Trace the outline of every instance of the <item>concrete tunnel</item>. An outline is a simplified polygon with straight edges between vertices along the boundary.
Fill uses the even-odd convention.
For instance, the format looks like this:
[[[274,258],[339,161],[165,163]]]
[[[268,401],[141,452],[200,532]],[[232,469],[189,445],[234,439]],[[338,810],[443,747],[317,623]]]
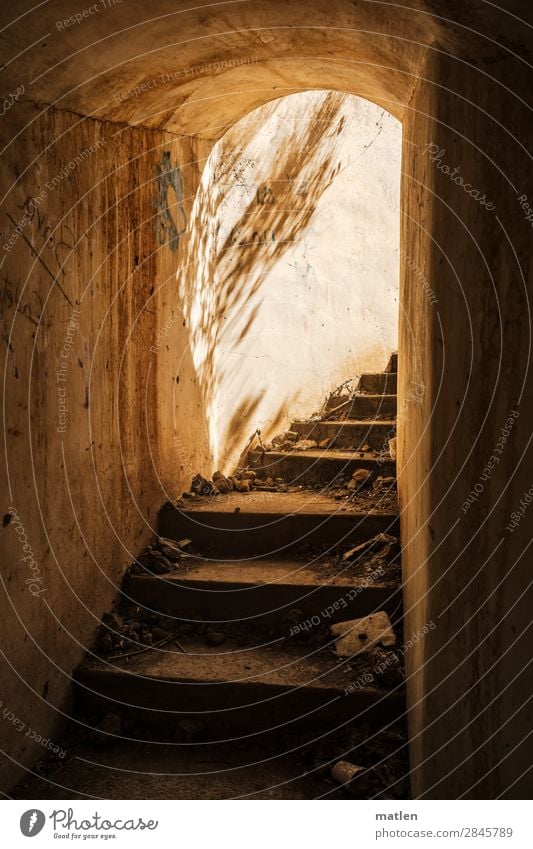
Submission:
[[[434,623],[406,656],[412,791],[414,798],[528,798],[531,792],[529,674],[530,579],[528,562],[533,512],[516,513],[531,486],[530,298],[532,293],[530,152],[528,3],[514,0],[501,8],[482,2],[411,0],[402,6],[365,2],[228,2],[192,8],[178,0],[112,2],[77,23],[68,2],[54,0],[33,14],[31,3],[21,0],[2,13],[4,115],[2,121],[2,316],[4,367],[3,536],[2,703],[50,736],[60,734],[70,710],[72,671],[81,660],[132,559],[150,537],[159,507],[190,484],[191,470],[215,471],[206,390],[216,367],[198,370],[198,323],[191,320],[187,288],[193,263],[199,304],[206,278],[197,267],[209,221],[194,225],[206,165],[217,143],[261,109],[275,109],[277,100],[327,91],[327,109],[350,95],[401,125],[398,441],[398,488],[401,514],[405,632],[414,635]],[[41,754],[38,744],[2,722],[2,787],[7,791]],[[229,305],[247,297],[254,252],[230,271],[240,287]],[[16,525],[31,550],[32,571],[22,563]],[[209,320],[206,335],[220,329]],[[288,413],[281,404],[277,424]],[[372,354],[383,360],[384,345]]]

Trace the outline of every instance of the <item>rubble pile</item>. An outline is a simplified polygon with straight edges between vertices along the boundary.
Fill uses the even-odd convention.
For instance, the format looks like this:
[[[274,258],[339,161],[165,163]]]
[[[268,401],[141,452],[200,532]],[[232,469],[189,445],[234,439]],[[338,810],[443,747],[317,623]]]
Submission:
[[[212,481],[198,474],[192,479],[190,492],[183,492],[181,498],[184,501],[196,498],[207,497],[217,497],[234,493],[244,494],[254,491],[281,492],[300,490],[304,487],[290,487],[282,477],[260,477],[257,472],[249,468],[239,469],[233,476],[227,476],[218,470],[213,474]]]
[[[171,572],[184,565],[194,557],[191,547],[192,543],[191,539],[184,539],[177,542],[163,537],[157,537],[152,543],[146,546],[142,553],[138,556],[130,567],[129,574],[136,575],[145,573],[162,575]]]
[[[349,727],[309,748],[304,754],[308,767],[318,773],[322,778],[325,784],[331,786],[331,796],[361,799],[370,799],[377,798],[386,800],[405,799],[410,798],[409,785],[409,766],[406,729],[401,726],[385,731],[378,731],[370,725],[364,724],[358,727]]]

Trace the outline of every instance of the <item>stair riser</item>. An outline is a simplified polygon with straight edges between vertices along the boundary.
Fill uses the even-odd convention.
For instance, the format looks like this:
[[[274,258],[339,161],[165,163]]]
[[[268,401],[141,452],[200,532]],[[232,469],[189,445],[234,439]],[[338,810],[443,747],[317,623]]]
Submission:
[[[297,689],[276,685],[248,683],[192,683],[147,678],[141,679],[127,673],[86,670],[78,672],[75,684],[75,705],[80,713],[116,713],[139,723],[143,730],[152,728],[158,739],[172,740],[177,723],[186,718],[201,720],[206,727],[209,742],[223,741],[230,735],[279,733],[280,728],[289,732],[295,726],[300,731],[313,728],[325,733],[344,722],[379,724],[399,718],[404,713],[404,699],[402,693],[359,689],[349,693],[332,688],[301,687]]]
[[[370,373],[361,375],[359,382],[359,391],[375,394],[396,394],[397,390],[397,375],[392,373]]]
[[[352,419],[395,418],[397,410],[397,396],[394,394],[390,395],[355,395],[350,405],[346,409],[346,418]]]
[[[289,452],[285,454],[271,454],[266,457],[260,452],[250,452],[249,461],[251,466],[263,479],[269,476],[275,479],[280,476],[287,483],[298,486],[314,486],[318,485],[327,486],[337,483],[341,477],[349,477],[358,469],[368,469],[381,476],[394,476],[396,472],[395,462],[389,459],[385,460],[367,459],[356,457],[348,460],[329,457],[326,453],[319,458],[310,456],[293,454]]]
[[[345,547],[349,543],[362,541],[380,533],[400,534],[398,516],[386,515],[313,514],[237,513],[204,512],[192,514],[182,512],[175,508],[165,508],[160,511],[158,528],[160,535],[177,540],[189,537],[206,557],[216,550],[217,557],[246,556],[256,557],[281,554],[298,548],[303,545],[336,546]],[[243,509],[245,509],[245,495],[243,495]]]
[[[293,625],[318,617],[320,625],[361,617],[379,610],[386,610],[392,620],[401,602],[401,590],[395,586],[378,585],[362,587],[338,586],[265,585],[256,587],[218,582],[215,590],[210,582],[190,582],[190,586],[176,586],[176,582],[142,577],[131,577],[124,586],[124,595],[139,605],[162,614],[179,617],[182,621],[192,620],[222,625],[237,621],[246,623],[253,627],[273,627],[280,636],[289,636]],[[287,621],[287,613],[296,607],[301,613],[301,619]]]
[[[396,425],[392,423],[375,424],[371,425],[363,424],[348,424],[341,422],[317,422],[313,423],[303,422],[292,422],[291,430],[298,433],[300,439],[312,439],[318,442],[327,439],[332,441],[330,447],[340,449],[352,449],[357,450],[366,444],[377,453],[388,450],[388,440],[396,435]]]

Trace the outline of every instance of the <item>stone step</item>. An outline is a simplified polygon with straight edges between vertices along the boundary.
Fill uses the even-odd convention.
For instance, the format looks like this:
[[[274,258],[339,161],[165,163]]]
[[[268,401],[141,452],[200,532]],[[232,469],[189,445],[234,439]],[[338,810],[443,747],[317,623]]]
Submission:
[[[329,485],[339,481],[343,476],[349,478],[356,469],[365,468],[383,476],[394,476],[396,472],[395,461],[389,458],[384,460],[377,455],[360,456],[354,452],[328,449],[312,449],[304,451],[251,451],[248,457],[250,467],[262,477],[282,478],[293,486],[302,486]]]
[[[368,570],[368,577],[354,576],[353,568],[342,562],[334,564],[317,557],[315,561],[268,559],[229,561],[186,561],[182,569],[164,576],[130,575],[125,581],[123,593],[126,598],[144,608],[185,621],[215,623],[221,626],[242,622],[252,626],[275,626],[278,632],[287,635],[295,623],[295,617],[304,620],[317,616],[320,624],[361,617],[382,608],[394,619],[401,602],[401,592],[397,582],[392,582],[384,569]]]
[[[397,373],[381,372],[383,373],[368,373],[360,375],[359,384],[359,391],[370,394],[396,394],[397,390]]]
[[[180,506],[169,502],[160,509],[158,520],[159,535],[178,540],[189,537],[202,554],[211,556],[213,551],[220,560],[235,557],[284,556],[287,552],[306,546],[327,546],[345,548],[352,542],[360,542],[379,533],[399,534],[399,519],[396,514],[375,512],[361,513],[346,504],[341,505],[328,496],[312,492],[290,493],[273,493],[256,491],[246,494],[233,493],[215,498],[199,498]]]
[[[170,644],[124,660],[86,662],[75,673],[75,704],[78,712],[85,715],[112,712],[134,720],[142,727],[155,727],[160,738],[171,738],[179,721],[187,718],[201,721],[205,726],[207,740],[215,742],[227,739],[227,734],[270,734],[282,727],[285,732],[315,727],[325,733],[344,722],[361,723],[382,723],[400,718],[404,711],[403,687],[386,688],[375,685],[370,660],[367,669],[362,661],[352,670],[347,660],[338,657],[328,649],[282,641],[250,648],[233,643],[214,648],[195,638],[180,637],[180,648]]]
[[[396,435],[396,423],[394,419],[388,420],[367,420],[319,421],[312,422],[300,421],[294,421],[291,425],[290,430],[298,433],[300,439],[312,439],[320,442],[326,439],[330,440],[332,448],[351,448],[356,450],[366,444],[375,452],[388,451],[388,440]]]
[[[396,394],[356,394],[349,405],[345,409],[346,418],[351,420],[364,419],[395,419],[397,411],[397,398]]]

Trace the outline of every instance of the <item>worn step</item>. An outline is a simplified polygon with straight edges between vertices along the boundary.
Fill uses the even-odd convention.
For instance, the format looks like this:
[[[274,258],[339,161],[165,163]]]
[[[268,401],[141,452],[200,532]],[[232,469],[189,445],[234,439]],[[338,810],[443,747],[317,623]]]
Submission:
[[[356,394],[344,411],[346,418],[351,420],[358,419],[395,419],[397,411],[397,398],[396,394]]]
[[[309,563],[304,560],[256,559],[234,562],[200,561],[165,576],[134,575],[127,577],[123,590],[124,596],[144,608],[187,621],[198,621],[225,625],[237,622],[255,625],[275,625],[280,634],[287,633],[294,624],[295,610],[299,611],[302,618],[318,617],[320,623],[330,623],[366,615],[378,609],[385,609],[392,619],[402,598],[398,583],[391,582],[383,568],[370,571],[369,576],[357,577],[346,563],[325,563],[319,560]]]
[[[113,712],[135,719],[144,726],[154,725],[161,736],[167,728],[170,735],[178,722],[186,717],[201,720],[205,725],[207,738],[212,741],[225,740],[228,734],[266,734],[282,727],[287,731],[316,727],[323,733],[347,721],[354,723],[392,721],[402,715],[404,707],[403,688],[384,688],[367,684],[361,666],[351,670],[348,662],[329,651],[291,642],[282,642],[250,648],[240,647],[235,643],[214,648],[196,639],[179,638],[181,649],[164,646],[125,660],[109,662],[93,661],[82,666],[75,673],[75,697],[77,710],[83,714]]]
[[[368,373],[360,375],[359,384],[359,391],[370,394],[396,394],[397,390],[397,373],[381,372],[383,373]]]
[[[312,422],[300,421],[294,421],[291,425],[291,431],[298,433],[300,439],[312,439],[318,442],[328,439],[332,448],[349,448],[357,450],[366,444],[375,452],[388,451],[388,440],[396,436],[396,423],[394,419],[387,420],[367,420],[319,421]]]
[[[181,506],[168,502],[159,510],[158,529],[160,535],[177,540],[189,537],[203,554],[215,553],[218,560],[236,557],[283,556],[286,552],[306,546],[345,546],[349,543],[362,541],[380,533],[399,534],[399,522],[396,514],[373,511],[361,513],[345,504],[341,505],[328,496],[312,492],[290,493],[274,493],[255,491],[245,494],[232,493],[218,498],[201,498]]]
[[[378,475],[387,476],[394,476],[396,471],[394,460],[374,455],[360,456],[354,452],[328,449],[312,449],[304,451],[295,450],[289,451],[252,451],[249,455],[249,464],[261,477],[282,478],[288,483],[297,486],[329,485],[338,482],[341,477],[351,477],[354,471],[361,468],[373,471]]]

